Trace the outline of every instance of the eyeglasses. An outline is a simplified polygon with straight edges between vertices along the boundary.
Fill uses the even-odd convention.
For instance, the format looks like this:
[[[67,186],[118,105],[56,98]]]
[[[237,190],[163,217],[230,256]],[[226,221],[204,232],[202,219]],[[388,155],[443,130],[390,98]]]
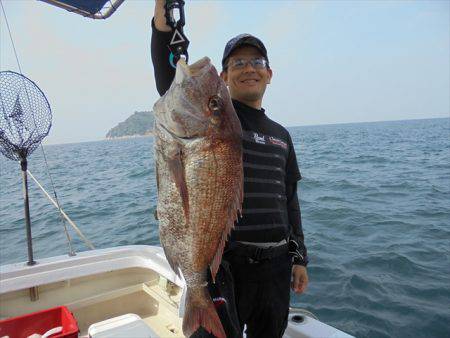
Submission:
[[[251,59],[247,59],[249,60],[243,59],[236,59],[230,60],[226,68],[225,69],[229,68],[237,70],[242,69],[244,69],[249,63],[255,69],[263,69],[268,67],[268,61],[264,58],[255,58]]]

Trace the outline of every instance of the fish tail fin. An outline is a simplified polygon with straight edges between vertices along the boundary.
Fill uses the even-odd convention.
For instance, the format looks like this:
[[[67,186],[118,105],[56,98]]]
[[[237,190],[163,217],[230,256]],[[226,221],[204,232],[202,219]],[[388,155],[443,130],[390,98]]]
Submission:
[[[218,338],[226,338],[226,335],[214,305],[205,286],[202,288],[196,289],[188,288],[186,296],[186,307],[183,320],[183,332],[186,337],[190,337],[199,327],[203,327],[204,329]]]

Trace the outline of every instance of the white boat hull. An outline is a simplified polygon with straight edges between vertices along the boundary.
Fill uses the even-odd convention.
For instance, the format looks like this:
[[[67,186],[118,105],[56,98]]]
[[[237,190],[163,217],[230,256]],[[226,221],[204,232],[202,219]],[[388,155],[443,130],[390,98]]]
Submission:
[[[183,337],[181,329],[180,304],[184,282],[171,269],[160,246],[124,246],[119,247],[82,252],[74,256],[58,256],[39,260],[37,265],[31,266],[21,263],[0,266],[0,318],[7,318],[61,305],[67,306],[77,319],[81,336],[87,336],[87,331],[90,325],[129,313],[137,314],[159,337]],[[313,318],[292,310],[290,314],[289,324],[284,337],[301,338],[352,337]],[[32,302],[28,289],[37,287],[38,299]]]

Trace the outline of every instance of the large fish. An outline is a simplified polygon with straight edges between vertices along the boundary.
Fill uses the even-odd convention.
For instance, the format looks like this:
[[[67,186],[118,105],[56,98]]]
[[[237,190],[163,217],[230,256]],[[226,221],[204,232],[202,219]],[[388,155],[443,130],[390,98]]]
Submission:
[[[243,191],[242,146],[242,130],[225,84],[207,57],[189,66],[182,59],[178,62],[174,81],[168,91],[155,104],[153,110],[155,118],[155,151],[158,193],[157,213],[159,221],[160,240],[171,267],[178,275],[180,270],[186,281],[187,288],[185,314],[183,320],[183,332],[188,337],[201,326],[218,337],[225,338],[225,333],[207,289],[207,269],[209,268],[214,280],[222,257],[224,245],[236,219],[241,211]]]

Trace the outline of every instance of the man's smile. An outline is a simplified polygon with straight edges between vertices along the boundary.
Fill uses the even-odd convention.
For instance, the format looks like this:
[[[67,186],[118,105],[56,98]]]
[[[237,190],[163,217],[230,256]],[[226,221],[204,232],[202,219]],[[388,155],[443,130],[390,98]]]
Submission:
[[[248,85],[253,85],[259,82],[259,79],[251,78],[249,79],[240,80],[240,82]]]

